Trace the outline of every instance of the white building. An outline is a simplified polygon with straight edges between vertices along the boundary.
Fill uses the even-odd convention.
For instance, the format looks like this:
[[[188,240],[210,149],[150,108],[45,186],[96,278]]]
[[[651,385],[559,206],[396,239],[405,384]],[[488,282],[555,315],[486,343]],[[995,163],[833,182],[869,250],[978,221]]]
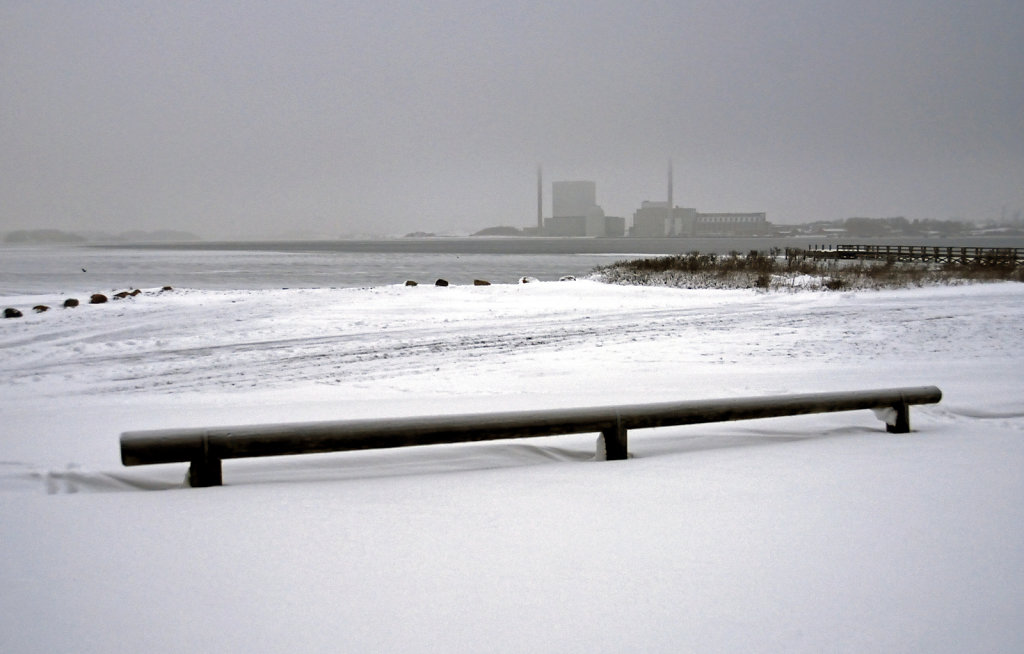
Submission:
[[[596,199],[596,183],[592,181],[554,181],[552,185],[552,216],[556,218],[578,216],[586,216],[591,209],[597,206]]]
[[[634,214],[632,236],[641,237],[688,236],[692,234],[697,215],[696,209],[692,208],[674,207],[670,217],[668,209],[669,203],[665,201],[643,201],[640,208]]]
[[[624,234],[625,222],[623,218],[606,217],[604,211],[596,202],[596,183],[592,181],[581,181],[557,181],[552,183],[552,217],[544,220],[544,234],[548,236],[566,236],[591,237],[620,236]]]
[[[649,238],[670,237],[719,236],[750,236],[767,235],[771,233],[771,227],[764,212],[750,213],[701,213],[693,208],[674,207],[670,215],[667,201],[644,201],[633,217],[632,236]]]

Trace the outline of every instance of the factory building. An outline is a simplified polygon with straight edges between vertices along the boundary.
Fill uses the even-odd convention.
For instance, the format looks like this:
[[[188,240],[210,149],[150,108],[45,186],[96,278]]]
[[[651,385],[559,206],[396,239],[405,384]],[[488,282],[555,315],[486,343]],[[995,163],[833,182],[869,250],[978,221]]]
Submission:
[[[643,201],[640,208],[634,213],[633,222],[632,236],[654,238],[674,236],[688,236],[692,235],[697,217],[696,209],[690,208],[674,207],[670,217],[668,209],[669,203],[665,201]]]
[[[596,203],[596,183],[592,181],[556,181],[552,183],[552,217],[545,219],[543,232],[545,236],[574,237],[592,237],[623,236],[625,232],[625,218],[606,216],[603,209]]]
[[[725,236],[765,236],[774,233],[765,212],[745,213],[700,213],[694,208],[674,206],[672,163],[670,159],[668,167],[668,201],[643,201],[633,216],[632,226],[628,231],[629,236],[647,238]],[[552,217],[543,218],[542,170],[538,165],[537,176],[537,233],[545,236],[564,237],[619,237],[627,235],[626,218],[607,216],[596,201],[596,182],[587,180],[558,181],[552,182]]]
[[[766,212],[756,213],[698,213],[693,232],[693,236],[753,236],[770,235],[772,230],[766,219]]]
[[[552,216],[556,218],[580,216],[586,215],[594,209],[600,209],[596,202],[596,183],[592,181],[554,181],[552,185]]]
[[[668,210],[668,203],[663,201],[644,201],[634,215],[631,236],[651,238],[672,237],[729,236],[752,236],[769,235],[773,232],[764,212],[750,213],[701,213],[692,208],[674,207],[670,216]]]
[[[753,236],[770,235],[773,227],[766,221],[766,212],[750,213],[700,213],[694,208],[686,208],[674,206],[673,199],[673,180],[672,163],[670,159],[668,166],[668,201],[643,201],[640,208],[634,214],[630,236],[651,238],[674,237],[724,236]]]

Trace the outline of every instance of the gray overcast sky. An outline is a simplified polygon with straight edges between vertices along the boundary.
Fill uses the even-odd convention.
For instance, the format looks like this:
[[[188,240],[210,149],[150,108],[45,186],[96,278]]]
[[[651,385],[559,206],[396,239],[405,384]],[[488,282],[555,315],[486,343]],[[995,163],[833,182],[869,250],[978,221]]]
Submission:
[[[767,211],[769,220],[782,223],[863,215],[987,219],[1024,209],[1024,1],[892,0],[542,1],[397,0],[312,2],[0,0],[0,230],[40,227],[107,230],[181,228],[212,238],[276,234],[295,227],[335,235],[354,232],[471,231],[495,224],[530,225],[536,221],[536,164],[545,166],[545,214],[549,216],[551,180],[594,179],[605,213],[629,217],[643,199],[665,199],[667,158],[675,160],[675,203],[705,211]]]

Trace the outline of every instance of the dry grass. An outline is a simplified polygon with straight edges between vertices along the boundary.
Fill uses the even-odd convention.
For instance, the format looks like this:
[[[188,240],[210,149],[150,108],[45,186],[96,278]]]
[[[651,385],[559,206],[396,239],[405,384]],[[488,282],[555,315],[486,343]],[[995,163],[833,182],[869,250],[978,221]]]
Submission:
[[[987,262],[938,264],[923,263],[817,260],[805,257],[784,258],[775,253],[759,253],[719,255],[694,252],[689,254],[622,261],[596,268],[594,272],[596,278],[607,283],[669,286],[685,288],[753,288],[763,290],[841,290],[889,289],[982,282],[1005,281],[1024,282],[1024,268]]]

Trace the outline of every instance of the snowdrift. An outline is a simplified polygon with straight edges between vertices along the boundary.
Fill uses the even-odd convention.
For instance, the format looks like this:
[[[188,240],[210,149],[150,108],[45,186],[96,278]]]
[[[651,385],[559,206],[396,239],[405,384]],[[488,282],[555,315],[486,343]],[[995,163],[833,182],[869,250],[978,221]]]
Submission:
[[[627,651],[1018,651],[1024,648],[1024,394],[1024,284],[1001,284],[864,293],[790,294],[621,287],[582,281],[515,285],[305,290],[145,292],[133,299],[0,321],[0,538],[0,651],[183,651]],[[943,403],[913,409],[913,434],[887,435],[870,412],[671,428],[631,434],[629,461],[594,463],[594,435],[235,462],[228,487],[183,489],[184,464],[130,470],[119,466],[117,436],[127,430],[557,407],[929,384],[943,388]],[[57,297],[3,297],[5,305],[59,304]]]

